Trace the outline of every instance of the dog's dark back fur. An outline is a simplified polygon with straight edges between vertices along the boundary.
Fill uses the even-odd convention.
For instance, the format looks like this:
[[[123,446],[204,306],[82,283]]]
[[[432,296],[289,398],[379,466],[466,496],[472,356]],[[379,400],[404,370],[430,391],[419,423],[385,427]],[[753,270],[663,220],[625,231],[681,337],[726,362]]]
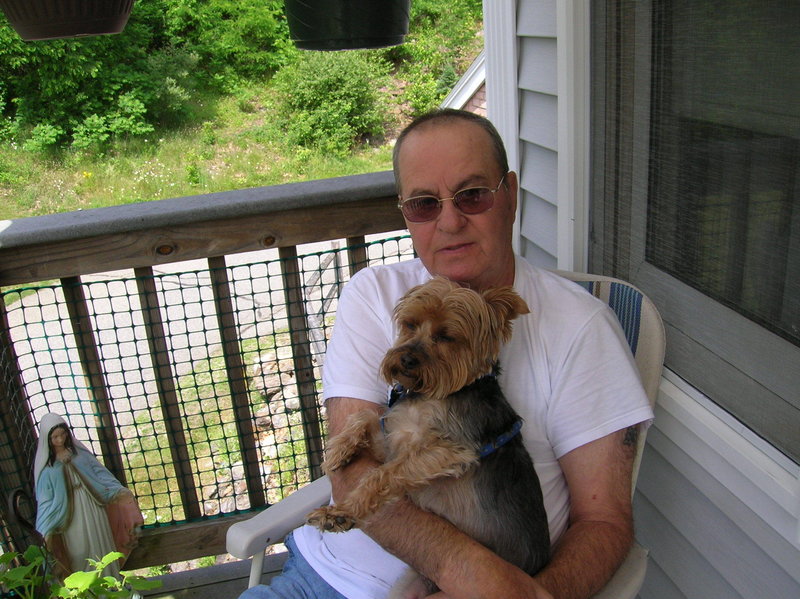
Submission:
[[[419,505],[448,519],[457,527],[491,549],[500,556],[532,575],[544,566],[549,559],[550,545],[548,524],[539,481],[520,434],[481,460],[478,465],[462,477],[442,479],[411,495]],[[448,422],[442,426],[455,441],[479,450],[510,430],[519,417],[501,392],[496,376],[487,376],[444,399]],[[454,496],[462,503],[454,509]],[[475,502],[469,509],[464,509],[464,503]],[[415,400],[413,394],[406,401],[412,404]],[[402,402],[392,409],[404,409]]]

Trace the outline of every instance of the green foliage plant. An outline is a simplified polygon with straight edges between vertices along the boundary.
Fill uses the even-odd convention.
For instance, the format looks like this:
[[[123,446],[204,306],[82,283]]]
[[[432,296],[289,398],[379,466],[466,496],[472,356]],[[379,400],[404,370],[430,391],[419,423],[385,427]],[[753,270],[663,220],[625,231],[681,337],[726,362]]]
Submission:
[[[413,0],[411,8],[409,32],[405,44],[384,50],[386,58],[397,65],[398,76],[408,82],[404,92],[412,115],[417,115],[437,107],[446,96],[458,78],[458,73],[463,73],[482,46],[483,38],[475,32],[481,30],[482,12],[482,0]]]
[[[109,115],[108,122],[109,130],[115,137],[139,136],[153,132],[154,128],[150,123],[146,122],[145,117],[147,110],[143,102],[132,92],[121,94]]]
[[[289,39],[288,30],[283,11],[283,0],[216,0],[212,2],[205,0],[168,0],[166,14],[166,33],[174,44],[196,54],[205,70],[216,75],[215,79],[222,88],[228,90],[239,81],[269,77],[298,53]]]
[[[137,91],[147,110],[147,118],[149,122],[158,124],[159,128],[177,127],[195,116],[195,104],[198,100],[198,89],[201,85],[199,72],[201,60],[200,55],[192,49],[177,47],[171,43],[162,49],[147,56]]]
[[[133,597],[139,591],[151,590],[161,586],[161,581],[152,581],[140,576],[121,572],[120,578],[102,575],[103,570],[111,563],[123,557],[123,553],[115,552],[109,553],[100,560],[88,560],[92,569],[72,573],[60,583],[52,573],[52,567],[48,554],[40,546],[30,545],[22,555],[15,552],[10,552],[0,555],[0,587],[22,599],[60,598],[87,599],[125,599]]]
[[[4,73],[0,87],[0,120],[19,119],[22,137],[43,123],[61,131],[56,143],[65,144],[77,140],[77,146],[84,149],[98,144],[99,119],[104,119],[112,136],[143,136],[154,126],[179,126],[192,116],[193,102],[201,89],[206,93],[211,86],[226,91],[241,80],[268,78],[296,52],[289,40],[282,0],[139,0],[123,32],[116,35],[53,40],[30,43],[23,41],[0,13],[0,72]],[[44,140],[40,131],[30,147],[39,147]],[[9,127],[0,125],[0,135],[7,136]],[[92,115],[99,117],[87,122]]]
[[[88,116],[79,124],[75,128],[73,132],[73,138],[71,146],[77,150],[83,150],[92,149],[99,155],[101,154],[111,136],[106,117],[95,114]]]
[[[46,153],[54,151],[64,134],[64,130],[57,126],[47,123],[40,123],[34,127],[29,137],[24,143],[23,148],[28,151],[38,153]]]
[[[283,68],[272,81],[280,99],[278,109],[290,143],[309,148],[316,148],[335,155],[345,155],[360,141],[373,136],[380,136],[388,116],[388,105],[379,92],[382,85],[387,85],[390,66],[377,52],[361,51],[304,53],[296,62]]]

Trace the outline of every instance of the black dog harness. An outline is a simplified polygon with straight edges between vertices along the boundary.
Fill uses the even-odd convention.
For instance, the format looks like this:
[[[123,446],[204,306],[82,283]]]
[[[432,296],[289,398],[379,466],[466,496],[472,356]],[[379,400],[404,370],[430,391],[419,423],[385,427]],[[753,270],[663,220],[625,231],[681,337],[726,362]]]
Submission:
[[[479,457],[484,458],[489,456],[508,443],[520,434],[523,422],[519,417],[512,425],[510,429],[500,435],[492,441],[479,448]],[[398,383],[392,387],[389,394],[388,407],[391,408],[398,403],[408,398],[413,393]],[[384,417],[380,419],[381,429],[385,434],[384,421]],[[481,378],[495,377],[495,373],[490,373]]]

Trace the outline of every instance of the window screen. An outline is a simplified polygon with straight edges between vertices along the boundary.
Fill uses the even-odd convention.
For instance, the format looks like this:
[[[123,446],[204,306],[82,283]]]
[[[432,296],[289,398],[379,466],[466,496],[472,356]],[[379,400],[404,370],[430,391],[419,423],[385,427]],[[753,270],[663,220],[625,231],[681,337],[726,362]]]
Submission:
[[[775,0],[654,0],[650,2],[613,1],[594,3],[593,92],[594,171],[592,268],[631,280],[657,301],[668,328],[667,365],[794,459],[800,460],[800,291],[800,60],[800,3]]]
[[[800,346],[800,190],[800,62],[797,54],[800,13],[797,3],[756,0],[717,2],[683,0],[661,4],[654,15],[654,33],[662,48],[652,65],[653,80],[646,258],[652,264]]]

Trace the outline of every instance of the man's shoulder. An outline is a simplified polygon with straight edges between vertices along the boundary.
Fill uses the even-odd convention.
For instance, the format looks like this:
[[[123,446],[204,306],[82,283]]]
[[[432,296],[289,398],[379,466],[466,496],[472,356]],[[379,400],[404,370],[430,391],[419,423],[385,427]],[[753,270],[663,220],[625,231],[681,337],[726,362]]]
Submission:
[[[541,309],[553,308],[562,313],[569,308],[581,312],[585,311],[592,313],[603,307],[604,303],[596,298],[580,285],[560,275],[556,272],[532,265],[523,258],[517,267],[517,281],[514,286],[526,301],[532,301]]]
[[[422,263],[419,259],[414,259],[391,264],[377,265],[363,269],[353,276],[346,287],[364,292],[370,289],[383,291],[392,290],[400,293],[401,295],[411,287],[422,283],[430,277]]]

